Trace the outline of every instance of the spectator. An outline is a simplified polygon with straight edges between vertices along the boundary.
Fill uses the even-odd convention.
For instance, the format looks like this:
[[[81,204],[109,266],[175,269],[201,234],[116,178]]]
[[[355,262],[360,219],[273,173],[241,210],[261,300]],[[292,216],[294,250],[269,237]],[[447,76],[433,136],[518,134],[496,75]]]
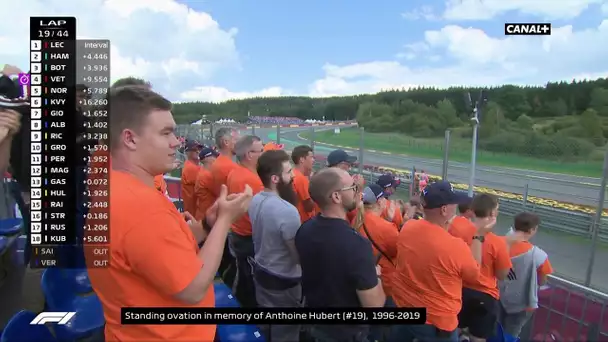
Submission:
[[[454,217],[451,222],[448,230],[450,234],[456,237],[463,239],[466,243],[470,245],[472,237],[476,234],[477,228],[472,221],[474,219],[475,215],[471,207],[473,199],[468,197],[461,202],[458,206],[458,211],[460,215]]]
[[[517,215],[514,220],[513,232],[509,235],[516,235],[515,241],[510,248],[510,255],[513,266],[506,280],[500,283],[500,304],[501,309],[500,322],[505,332],[517,338],[522,329],[537,308],[539,299],[538,294],[539,287],[546,283],[548,275],[553,274],[553,269],[546,252],[539,247],[532,244],[528,241],[537,233],[540,222],[539,217],[532,213],[524,212]]]
[[[338,150],[331,151],[327,157],[327,166],[331,168],[338,168],[347,172],[349,172],[354,163],[357,161],[357,157],[349,155],[344,150],[338,149]],[[359,175],[354,175],[353,178],[357,186],[357,190],[361,190],[365,183],[364,179]],[[354,209],[347,214],[347,221],[352,222],[356,215],[356,210]],[[360,200],[360,192],[356,197]]]
[[[200,160],[199,155],[201,148],[200,144],[195,141],[190,141],[186,143],[185,149],[186,155],[186,160],[182,169],[181,176],[181,194],[183,201],[184,211],[189,213],[195,216],[196,210],[196,206],[194,190],[198,173],[200,169]]]
[[[203,148],[199,154],[199,158],[202,164],[198,172],[194,192],[195,193],[196,205],[195,217],[198,221],[203,219],[206,211],[214,203],[214,197],[211,191],[212,183],[212,176],[210,171],[212,166],[219,154],[211,148]]]
[[[107,268],[92,268],[88,270],[92,285],[103,306],[105,319],[105,339],[110,340],[132,341],[168,340],[177,341],[214,340],[216,327],[212,325],[152,325],[122,326],[121,321],[121,308],[131,306],[154,307],[186,306],[197,307],[214,307],[213,282],[222,254],[222,249],[230,224],[246,210],[251,198],[251,189],[228,200],[225,186],[210,216],[218,219],[207,219],[214,229],[208,230],[207,243],[199,250],[197,243],[205,234],[201,223],[189,218],[190,224],[186,222],[174,206],[153,188],[153,176],[172,170],[178,140],[172,132],[176,126],[171,113],[171,103],[159,95],[145,88],[128,86],[115,89],[110,96],[112,105],[110,127],[112,164],[110,198],[112,208],[110,238],[113,247],[109,250],[111,262]],[[93,212],[104,209],[92,208]]]
[[[277,150],[281,150],[285,147],[284,146],[283,144],[278,144],[272,141],[265,144],[264,143],[263,150],[266,151]]]
[[[335,168],[326,168],[315,174],[310,181],[310,195],[320,208],[321,213],[302,224],[296,235],[295,242],[302,268],[302,286],[308,306],[317,308],[334,307],[383,307],[386,299],[374,260],[372,247],[369,241],[355,232],[346,219],[346,213],[355,209],[358,201],[357,194],[357,185],[353,179],[346,171]],[[316,325],[311,328],[311,335],[319,341],[368,341],[369,326],[357,325]]]
[[[260,157],[257,166],[257,172],[264,186],[264,190],[253,197],[248,213],[252,223],[252,232],[255,254],[254,269],[255,293],[257,304],[261,307],[281,307],[292,308],[301,306],[302,300],[301,275],[301,269],[294,241],[295,236],[300,226],[300,217],[297,210],[293,204],[296,197],[293,185],[293,172],[289,155],[284,151],[278,150],[264,152]],[[267,340],[275,342],[288,342],[299,341],[300,325],[271,325],[266,335]]]
[[[312,148],[306,145],[302,145],[294,148],[291,155],[291,159],[295,165],[294,170],[294,178],[293,183],[297,198],[297,207],[302,223],[313,217],[315,214],[315,205],[310,196],[309,191],[309,178],[313,171],[314,159],[314,154]]]
[[[220,186],[227,183],[227,179],[230,172],[238,166],[233,160],[235,144],[239,138],[238,130],[228,127],[220,127],[215,134],[215,143],[219,152],[219,156],[210,169],[212,180],[210,189],[213,197],[214,202],[219,193]],[[234,279],[236,276],[236,262],[230,252],[228,242],[225,246],[224,255],[219,271],[225,284],[229,287],[233,286]]]
[[[251,268],[249,264],[249,258],[254,256],[254,248],[253,244],[251,222],[248,214],[246,213],[233,223],[229,237],[230,249],[236,259],[237,273],[235,282],[233,285],[233,292],[243,307],[256,307],[255,294],[255,290]],[[256,166],[259,158],[263,151],[262,141],[258,136],[248,135],[239,139],[235,146],[235,151],[238,164],[236,168],[229,174],[227,181],[227,185],[229,193],[240,193],[247,186],[252,189],[254,195],[263,190],[264,186],[257,173]]]
[[[21,113],[3,106],[5,105],[0,102],[0,132],[5,132],[4,137],[0,141],[0,170],[3,174],[7,170],[9,163],[13,138],[19,131],[21,126]]]
[[[481,239],[474,239],[469,249],[465,242],[449,234],[447,230],[450,221],[456,213],[456,205],[466,199],[466,195],[456,192],[450,183],[442,181],[428,185],[423,194],[424,212],[425,218],[417,220],[408,220],[401,229],[397,244],[396,270],[392,290],[393,299],[398,307],[425,307],[427,311],[427,322],[423,325],[395,325],[392,329],[390,341],[397,342],[419,340],[436,340],[457,341],[458,314],[461,310],[463,281],[475,281],[479,274],[479,266],[481,262]],[[495,218],[485,218],[476,221],[478,227],[477,236],[482,237],[495,225]]]
[[[127,86],[142,86],[148,89],[152,89],[152,87],[150,83],[149,82],[139,78],[133,77],[126,77],[116,81],[111,87],[113,89],[120,87]]]
[[[460,329],[467,329],[466,334],[470,336],[470,341],[484,341],[494,335],[496,323],[498,319],[498,308],[499,292],[496,279],[505,279],[512,266],[507,246],[504,239],[489,231],[483,236],[476,236],[476,231],[472,231],[462,238],[469,245],[473,239],[478,239],[483,243],[482,260],[479,276],[475,279],[464,279],[462,294],[462,308],[458,316]],[[482,219],[496,220],[498,213],[498,198],[493,195],[481,193],[475,196],[471,203],[471,209],[475,216],[475,221]]]
[[[396,244],[399,234],[398,226],[393,223],[386,220],[382,217],[384,210],[383,202],[388,202],[382,188],[376,184],[372,184],[363,190],[363,206],[359,207],[353,226],[356,231],[371,242],[374,252],[376,264],[379,264],[381,268],[381,278],[384,292],[387,297],[385,306],[394,307],[394,303],[391,297],[392,290],[391,290],[395,269],[395,261],[397,254]],[[382,326],[374,326],[371,334],[375,340],[382,341],[386,340],[388,332],[388,327]]]
[[[348,172],[356,161],[357,161],[357,157],[349,155],[348,153],[343,150],[339,149],[333,151],[328,154],[327,159],[327,167],[336,167]]]
[[[394,201],[389,200],[387,201],[383,201],[384,206],[384,210],[381,216],[386,219],[394,223],[397,227],[401,227],[403,224],[403,214],[398,204]],[[397,188],[400,184],[400,180],[396,178],[390,174],[385,174],[378,177],[376,184],[381,187],[383,192],[383,196],[387,199],[393,194],[395,193]]]

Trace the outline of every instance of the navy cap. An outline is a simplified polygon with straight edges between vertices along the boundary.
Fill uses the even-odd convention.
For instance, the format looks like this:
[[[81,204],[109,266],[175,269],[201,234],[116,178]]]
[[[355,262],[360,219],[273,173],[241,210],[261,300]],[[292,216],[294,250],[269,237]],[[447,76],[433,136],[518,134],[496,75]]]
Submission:
[[[370,184],[369,186],[365,187],[362,193],[362,199],[364,204],[372,204],[377,203],[377,202],[380,198],[384,196],[384,192],[382,187],[376,184]]]
[[[202,145],[196,141],[192,140],[193,141],[186,141],[185,146],[185,151],[188,151],[200,149],[202,148]]]
[[[202,160],[208,157],[216,157],[220,154],[219,153],[211,148],[204,148],[200,151],[199,156],[199,158]]]
[[[400,185],[401,181],[390,174],[384,174],[380,176],[376,182],[376,184],[383,188],[394,187],[396,187]]]
[[[340,150],[335,150],[329,153],[327,157],[327,165],[330,167],[335,166],[341,163],[345,162],[351,164],[357,161],[357,157],[349,155],[348,153],[343,150],[339,149]]]
[[[459,204],[468,201],[469,197],[464,193],[455,191],[453,185],[446,181],[439,181],[426,186],[422,194],[422,204],[425,209],[435,209],[446,205]]]

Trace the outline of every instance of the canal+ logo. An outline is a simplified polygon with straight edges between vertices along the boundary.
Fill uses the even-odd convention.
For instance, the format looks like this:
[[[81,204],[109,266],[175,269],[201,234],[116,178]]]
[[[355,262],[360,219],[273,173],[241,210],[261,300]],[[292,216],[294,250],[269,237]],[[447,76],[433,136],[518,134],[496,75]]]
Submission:
[[[551,35],[551,23],[505,23],[505,35]]]

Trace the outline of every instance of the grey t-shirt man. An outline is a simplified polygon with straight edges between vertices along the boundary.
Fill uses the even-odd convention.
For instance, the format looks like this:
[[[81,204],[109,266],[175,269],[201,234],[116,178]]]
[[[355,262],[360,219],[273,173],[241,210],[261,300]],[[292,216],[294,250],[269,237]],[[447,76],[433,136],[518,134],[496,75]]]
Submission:
[[[295,206],[279,197],[277,194],[268,191],[264,191],[255,195],[251,202],[248,212],[252,225],[252,237],[254,245],[255,258],[257,265],[272,274],[287,278],[301,278],[301,269],[294,250],[291,249],[286,242],[294,239],[301,223],[299,213]]]

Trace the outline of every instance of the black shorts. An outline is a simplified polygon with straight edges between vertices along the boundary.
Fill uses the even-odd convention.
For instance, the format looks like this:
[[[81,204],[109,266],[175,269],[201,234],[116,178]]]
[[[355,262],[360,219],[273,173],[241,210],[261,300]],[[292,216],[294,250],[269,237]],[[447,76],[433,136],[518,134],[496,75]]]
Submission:
[[[498,318],[499,308],[499,301],[488,294],[471,289],[463,288],[462,297],[462,308],[458,316],[459,324],[459,328],[468,328],[470,335],[475,337],[488,339],[494,335]]]

